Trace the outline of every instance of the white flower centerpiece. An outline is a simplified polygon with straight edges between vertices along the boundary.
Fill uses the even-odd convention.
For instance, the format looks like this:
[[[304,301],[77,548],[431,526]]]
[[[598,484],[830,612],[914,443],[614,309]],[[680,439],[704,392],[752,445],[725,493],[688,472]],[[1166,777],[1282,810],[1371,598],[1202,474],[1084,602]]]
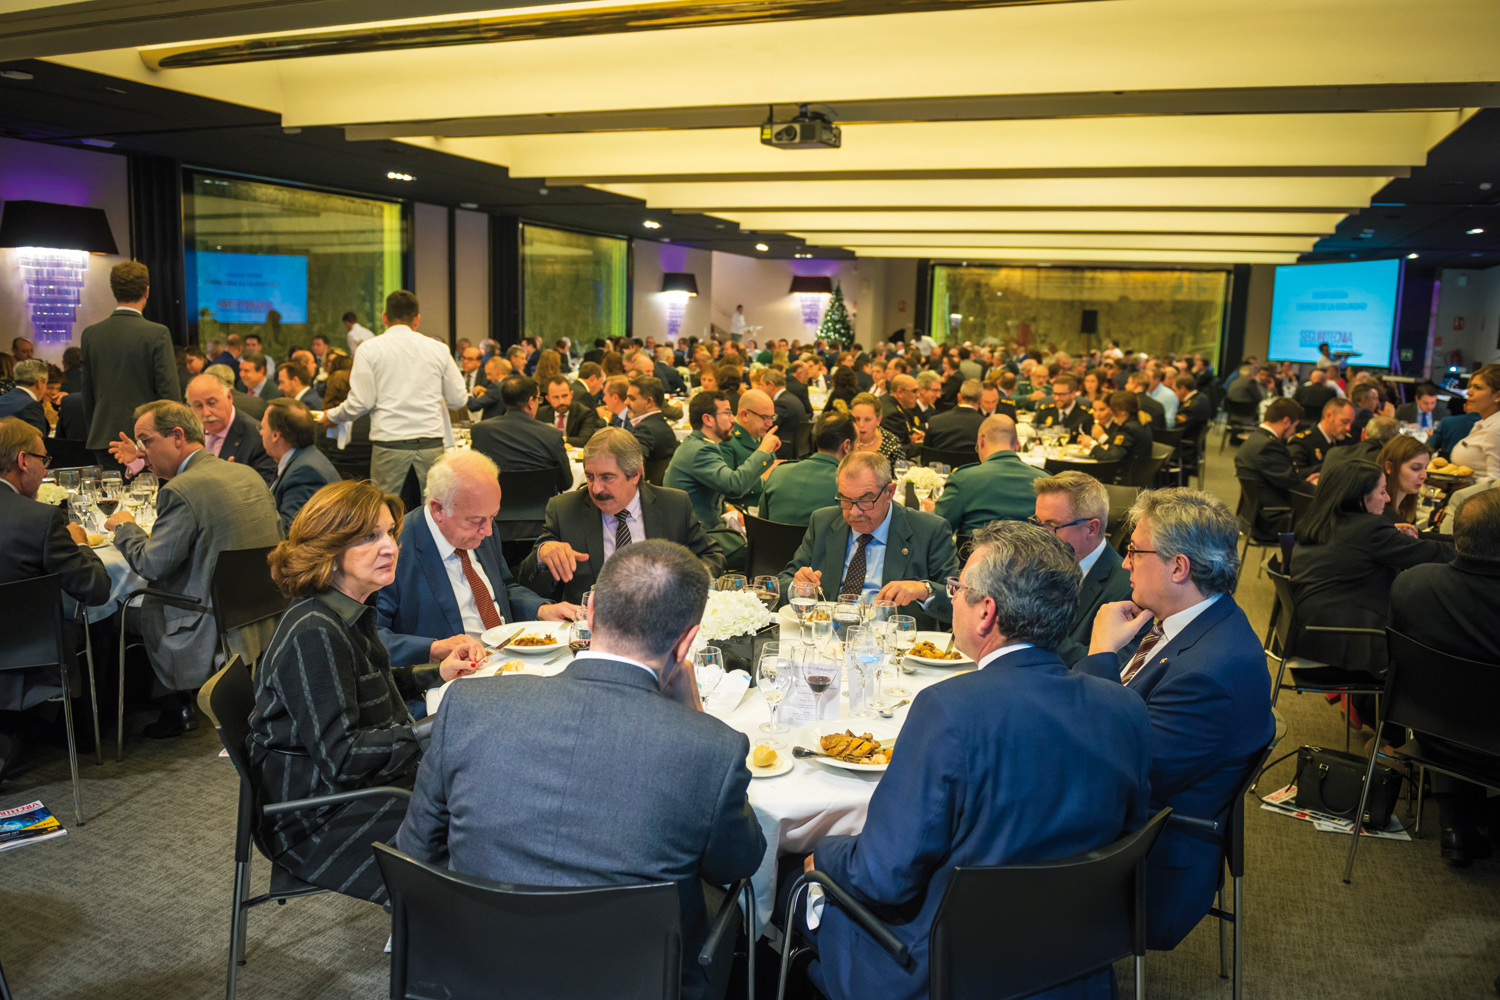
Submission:
[[[52,483],[43,483],[39,486],[36,498],[39,502],[50,505],[58,505],[67,501],[71,495],[67,489]]]
[[[750,590],[735,591],[710,591],[708,597],[695,646],[714,645],[723,651],[726,670],[742,669],[753,676],[755,656],[759,646],[773,638],[778,627],[774,616]]]
[[[921,466],[913,466],[906,472],[906,479],[917,489],[934,490],[945,481],[943,477],[931,469]]]

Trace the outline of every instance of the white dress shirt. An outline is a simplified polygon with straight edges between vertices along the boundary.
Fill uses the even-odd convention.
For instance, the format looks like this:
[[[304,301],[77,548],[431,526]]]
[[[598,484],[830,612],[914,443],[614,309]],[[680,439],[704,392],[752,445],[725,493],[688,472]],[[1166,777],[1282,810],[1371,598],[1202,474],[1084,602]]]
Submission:
[[[1453,463],[1472,467],[1477,479],[1500,479],[1500,411],[1477,422],[1466,437],[1453,447],[1450,457]]]
[[[1223,595],[1215,595],[1188,608],[1174,614],[1162,620],[1163,637],[1155,648],[1160,650],[1202,613],[1218,600]]]
[[[425,438],[444,438],[449,428],[447,410],[465,406],[468,397],[461,374],[445,347],[434,339],[422,335],[404,325],[396,325],[368,344],[355,358],[350,377],[350,392],[344,403],[327,411],[328,418],[335,423],[349,423],[367,413],[371,414],[370,438],[373,444]]]
[[[476,636],[486,630],[475,601],[475,597],[462,568],[456,548],[447,541],[433,519],[430,509],[424,506],[424,519],[438,550],[462,619],[464,632]],[[494,604],[494,589],[479,561],[471,550],[470,562],[475,572],[488,590],[487,596]],[[497,606],[503,624],[506,616]]]
[[[640,493],[638,489],[636,494],[626,508],[629,512],[627,523],[633,544],[646,540],[642,518]],[[600,514],[603,531],[603,557],[606,562],[615,552],[616,520],[613,515],[606,515],[601,510]]]
[[[1095,549],[1085,556],[1079,561],[1079,566],[1082,577],[1086,578],[1093,567],[1100,557],[1107,542],[1107,537],[1101,539]]]
[[[632,665],[644,670],[659,682],[659,675],[655,669],[637,660],[620,655],[590,650],[587,654],[580,654],[580,659],[584,656],[591,659],[603,659]]]
[[[1032,648],[1034,644],[1026,643],[1013,643],[1002,647],[989,653],[978,662],[975,669],[981,671],[1005,655],[1024,649]]]
[[[347,343],[351,357],[355,356],[360,346],[375,337],[374,333],[357,322],[347,333]]]

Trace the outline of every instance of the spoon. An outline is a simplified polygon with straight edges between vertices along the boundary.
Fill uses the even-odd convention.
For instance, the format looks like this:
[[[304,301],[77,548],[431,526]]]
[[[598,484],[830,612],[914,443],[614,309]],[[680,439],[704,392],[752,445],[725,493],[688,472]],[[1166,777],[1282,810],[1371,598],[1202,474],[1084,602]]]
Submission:
[[[909,704],[910,698],[903,699],[888,707],[879,711],[880,716],[888,719],[893,717],[894,711],[904,705]]]

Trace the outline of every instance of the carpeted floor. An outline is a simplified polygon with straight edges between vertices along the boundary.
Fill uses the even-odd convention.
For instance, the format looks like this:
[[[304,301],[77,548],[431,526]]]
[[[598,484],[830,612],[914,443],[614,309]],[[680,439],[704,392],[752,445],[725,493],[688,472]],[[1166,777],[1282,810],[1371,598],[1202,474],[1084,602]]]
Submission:
[[[42,798],[71,829],[66,837],[0,855],[0,959],[17,1000],[149,1000],[217,997],[224,990],[236,780],[208,727],[174,741],[129,740],[124,763],[82,761],[87,826],[73,828],[65,754],[45,746],[34,751],[32,767],[0,789],[0,809]],[[1435,809],[1428,805],[1423,837],[1410,843],[1362,842],[1352,886],[1341,884],[1347,839],[1253,807],[1247,812],[1246,994],[1247,998],[1460,1000],[1494,997],[1491,984],[1500,972],[1500,860],[1485,861],[1465,870],[1448,869],[1438,858]],[[325,895],[252,911],[240,990],[247,1000],[383,996],[388,994],[387,917],[371,904]],[[1206,921],[1176,951],[1147,957],[1148,993],[1157,998],[1229,998],[1229,984],[1218,976],[1218,928]],[[1278,704],[1290,727],[1279,753],[1307,743],[1343,747],[1343,720],[1320,696],[1286,694]],[[1272,590],[1252,567],[1243,576],[1238,598],[1258,630],[1264,628]],[[1208,487],[1233,502],[1232,451],[1219,458],[1211,446]],[[1290,759],[1261,784],[1265,792],[1290,780]],[[253,888],[263,892],[268,867],[261,861]],[[1131,995],[1129,965],[1121,965],[1122,994]]]

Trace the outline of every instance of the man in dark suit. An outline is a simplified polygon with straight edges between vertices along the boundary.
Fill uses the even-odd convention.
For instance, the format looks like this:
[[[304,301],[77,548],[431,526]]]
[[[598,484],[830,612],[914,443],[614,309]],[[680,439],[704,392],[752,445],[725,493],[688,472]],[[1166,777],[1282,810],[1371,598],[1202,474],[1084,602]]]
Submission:
[[[256,396],[242,392],[238,389],[230,388],[232,404],[236,412],[246,416],[258,423],[265,413],[267,401]]]
[[[1107,400],[1112,422],[1106,427],[1097,424],[1088,432],[1079,434],[1079,444],[1090,449],[1089,457],[1101,462],[1117,462],[1117,476],[1124,476],[1137,458],[1152,455],[1152,431],[1138,420],[1140,400],[1149,397],[1130,391],[1122,390],[1110,394]]]
[[[1269,678],[1260,641],[1232,595],[1239,572],[1238,519],[1221,500],[1201,491],[1177,488],[1143,492],[1134,509],[1136,520],[1125,565],[1131,576],[1132,600],[1103,606],[1096,617],[1088,655],[1075,669],[1118,681],[1145,701],[1152,721],[1151,810],[1168,807],[1186,816],[1222,820],[1250,764],[1268,744],[1274,732]],[[1169,825],[1148,860],[1147,947],[1163,951],[1175,947],[1207,914],[1222,878],[1221,846],[1193,830]],[[1135,654],[1122,669],[1118,653],[1150,623]]]
[[[266,452],[260,438],[259,421],[234,407],[229,389],[214,376],[206,373],[194,378],[188,385],[187,402],[202,423],[207,451],[220,458],[253,468],[269,486],[276,474],[276,464]],[[134,443],[121,435],[121,439],[111,445],[111,453],[125,465],[132,476],[143,467],[145,457],[137,453]]]
[[[1258,504],[1256,523],[1252,527],[1252,537],[1258,542],[1275,543],[1282,532],[1291,530],[1290,519],[1291,495],[1293,491],[1310,492],[1309,482],[1317,475],[1305,477],[1296,467],[1287,445],[1301,418],[1301,407],[1293,400],[1278,397],[1268,405],[1262,423],[1251,431],[1235,456],[1236,477],[1240,480],[1254,482]],[[1266,508],[1282,508],[1271,513]]]
[[[1137,372],[1128,377],[1126,385],[1127,390],[1135,394],[1137,398],[1136,402],[1139,412],[1136,417],[1153,432],[1169,430],[1165,408],[1161,402],[1149,395],[1147,391],[1151,378],[1144,373]],[[1141,413],[1147,415],[1142,418]]]
[[[1129,573],[1123,569],[1121,557],[1108,541],[1109,495],[1102,483],[1093,477],[1077,471],[1067,471],[1054,476],[1035,479],[1030,483],[1035,496],[1035,513],[1030,520],[1055,534],[1070,546],[1076,557],[1083,577],[1077,607],[1066,636],[1059,643],[1058,654],[1070,667],[1087,655],[1095,616],[1103,604],[1126,600],[1130,595]],[[1134,639],[1118,652],[1127,661],[1134,654],[1137,643]]]
[[[472,447],[495,463],[504,472],[534,471],[541,475],[550,476],[559,492],[569,489],[573,482],[573,474],[567,455],[562,432],[535,419],[539,403],[536,382],[531,377],[512,375],[500,385],[499,392],[505,404],[505,412],[499,416],[487,418],[471,426]]]
[[[1323,461],[1320,478],[1345,462],[1356,461],[1378,464],[1378,457],[1385,445],[1399,433],[1399,425],[1393,417],[1375,416],[1366,422],[1359,435],[1360,440],[1356,443],[1330,449]]]
[[[118,304],[112,316],[85,329],[81,335],[82,364],[81,389],[90,423],[87,444],[101,463],[116,467],[109,448],[121,435],[134,430],[134,410],[142,404],[160,399],[179,399],[181,391],[170,334],[165,326],[145,320],[141,314],[149,295],[149,272],[145,265],[128,260],[111,269],[110,286]]]
[[[1013,403],[1005,399],[999,387],[993,383],[986,383],[982,386],[978,412],[984,417],[999,415],[1008,417],[1014,422],[1016,418],[1016,409]]]
[[[889,379],[890,392],[883,398],[881,427],[895,436],[909,455],[919,450],[925,436],[926,418],[922,413],[919,404],[916,378],[903,374]]]
[[[69,523],[60,506],[38,503],[35,496],[46,474],[46,439],[29,424],[13,417],[0,419],[0,550],[6,554],[0,561],[0,583],[11,583],[56,573],[63,591],[84,605],[102,604],[109,596],[111,581],[99,557],[87,547],[85,533],[79,525]],[[0,715],[34,709],[62,693],[59,678],[55,670],[0,671]],[[16,718],[14,726],[7,721],[0,732],[0,781],[18,759],[25,743],[25,722]]]
[[[1068,547],[1038,527],[1003,521],[980,531],[953,604],[955,644],[979,669],[920,691],[909,711],[898,750],[872,796],[861,834],[819,839],[803,868],[820,870],[881,918],[910,951],[904,966],[890,959],[839,907],[825,904],[815,934],[818,957],[808,974],[827,996],[914,1000],[928,996],[930,930],[955,867],[1035,864],[1079,855],[1108,845],[1146,822],[1152,737],[1149,715],[1138,698],[1109,681],[1070,670],[1055,652],[1076,605],[1080,573]],[[1106,968],[1070,985],[1076,990],[1042,995],[1109,996],[1114,992],[1113,971]],[[1049,789],[1043,804],[1034,789]]]
[[[270,401],[260,424],[262,446],[278,468],[270,487],[279,517],[281,531],[284,537],[304,504],[321,488],[342,478],[328,459],[315,447],[317,427],[305,405],[285,397]]]
[[[710,922],[702,882],[722,886],[755,873],[767,844],[748,800],[747,737],[702,712],[690,668],[684,667],[709,592],[710,576],[690,552],[666,541],[646,541],[626,547],[603,568],[589,609],[593,646],[555,678],[506,677],[465,681],[446,690],[397,846],[414,857],[468,875],[524,885],[592,887],[670,881],[678,886],[682,931],[681,996],[693,1000],[722,996],[729,970],[728,954],[706,971],[697,962]],[[641,760],[661,762],[658,777],[641,780]]]
[[[89,430],[89,426],[84,397],[81,392],[72,392],[63,396],[58,404],[58,420],[56,430],[56,437],[61,440],[72,441],[82,444],[86,442]]]
[[[1430,431],[1436,427],[1437,423],[1449,415],[1448,409],[1440,404],[1438,399],[1437,388],[1430,383],[1422,383],[1416,387],[1414,401],[1397,407],[1395,417],[1399,423],[1415,423],[1420,429]]]
[[[477,451],[458,451],[445,454],[429,471],[423,506],[408,513],[404,520],[395,580],[377,593],[376,630],[395,667],[440,662],[457,649],[467,648],[478,657],[484,652],[471,637],[503,623],[540,620],[561,621],[579,617],[583,610],[574,604],[550,604],[530,590],[515,583],[493,527],[503,499],[495,464]]]
[[[1308,476],[1320,472],[1324,460],[1332,449],[1344,442],[1348,435],[1354,419],[1354,407],[1347,400],[1335,398],[1328,400],[1321,411],[1321,417],[1314,426],[1295,435],[1287,445],[1299,475]]]
[[[46,362],[31,358],[16,365],[14,371],[15,388],[0,396],[0,418],[15,417],[34,427],[42,436],[48,436],[50,427],[42,401],[46,396],[48,372]]]
[[[466,407],[470,414],[471,422],[501,415],[505,412],[505,405],[499,387],[514,372],[510,362],[501,357],[490,357],[484,365],[485,380],[471,391]]]
[[[465,390],[472,394],[476,388],[487,384],[481,350],[477,347],[467,347],[460,353],[459,360],[460,373],[464,381]]]
[[[1327,383],[1327,374],[1322,370],[1314,370],[1309,376],[1308,382],[1296,390],[1292,398],[1303,407],[1303,419],[1312,422],[1319,420],[1328,402],[1339,397],[1337,390]]]
[[[245,393],[266,403],[283,395],[277,385],[271,378],[265,356],[257,353],[246,353],[239,358],[238,368],[241,382],[245,385]]]
[[[680,373],[673,365],[673,353],[671,347],[660,347],[656,349],[652,370],[649,374],[660,380],[668,393],[679,396],[685,396],[687,392],[687,387]]]
[[[310,410],[322,410],[324,406],[321,396],[312,387],[312,374],[306,365],[294,357],[277,368],[278,387],[282,395],[301,403]]]
[[[600,394],[602,402],[596,411],[607,427],[630,428],[630,413],[627,402],[631,382],[623,376],[615,376],[606,380]]]
[[[630,429],[640,443],[647,463],[669,461],[678,446],[676,435],[660,411],[665,399],[663,383],[652,376],[640,376],[630,381],[626,401],[630,414]]]
[[[1451,563],[1426,563],[1403,571],[1391,586],[1390,626],[1413,640],[1457,656],[1492,664],[1500,663],[1500,633],[1493,625],[1500,616],[1500,490],[1493,489],[1476,492],[1453,514],[1453,535],[1457,556]],[[1482,787],[1432,772],[1442,830],[1440,855],[1454,867],[1466,867],[1474,860],[1491,857],[1494,827],[1488,839],[1478,829],[1486,796]],[[1500,758],[1418,733],[1422,751],[1438,759],[1447,758],[1465,769],[1500,771]],[[1454,691],[1454,698],[1464,697],[1464,692]]]
[[[552,499],[547,505],[544,528],[520,575],[539,593],[550,594],[561,588],[562,600],[577,603],[593,584],[602,566],[618,548],[657,537],[687,546],[716,579],[724,570],[723,550],[705,531],[685,492],[643,482],[644,458],[638,439],[622,429],[609,428],[593,436],[585,447],[583,461],[586,489],[568,491]]]
[[[785,461],[797,458],[795,441],[798,429],[811,419],[811,413],[790,387],[792,380],[773,370],[767,369],[762,372],[761,381],[764,392],[770,396],[775,416],[775,429],[781,440],[781,445],[776,457]]]
[[[64,374],[62,385],[62,391],[67,394],[82,393],[82,352],[80,347],[74,345],[65,349],[62,356],[62,366]]]
[[[801,403],[804,411],[810,416],[814,411],[810,398],[808,384],[816,377],[811,362],[804,360],[798,360],[791,363],[785,377],[785,386],[787,391]]]
[[[969,452],[974,450],[979,429],[985,418],[979,411],[978,406],[981,393],[981,383],[977,380],[967,380],[962,383],[954,407],[938,413],[928,422],[924,447],[949,452]]]
[[[574,447],[582,447],[593,434],[604,426],[594,407],[584,402],[575,400],[571,381],[563,375],[553,377],[545,388],[547,402],[539,407],[536,414],[536,420],[562,430],[567,444]]]
[[[1061,426],[1067,428],[1070,438],[1085,430],[1093,423],[1089,405],[1078,401],[1078,381],[1071,375],[1059,375],[1052,383],[1052,404],[1037,408],[1033,424],[1036,428]]]
[[[1176,417],[1176,427],[1183,431],[1182,441],[1194,441],[1212,421],[1214,414],[1212,402],[1206,394],[1200,390],[1194,376],[1185,373],[1176,377],[1174,391],[1180,401]]]
[[[832,600],[846,593],[876,592],[880,599],[894,601],[900,614],[919,616],[919,623],[948,618],[952,602],[945,588],[946,579],[959,573],[951,526],[935,514],[911,510],[893,502],[896,487],[888,460],[881,453],[852,451],[842,460],[837,471],[838,504],[815,511],[802,542],[786,569],[780,574],[780,592],[787,601],[793,596],[792,583],[820,586],[825,597]]]
[[[1362,440],[1362,430],[1374,415],[1379,403],[1379,391],[1373,384],[1365,383],[1353,389],[1350,398],[1355,407],[1354,417],[1344,445],[1349,446]]]

